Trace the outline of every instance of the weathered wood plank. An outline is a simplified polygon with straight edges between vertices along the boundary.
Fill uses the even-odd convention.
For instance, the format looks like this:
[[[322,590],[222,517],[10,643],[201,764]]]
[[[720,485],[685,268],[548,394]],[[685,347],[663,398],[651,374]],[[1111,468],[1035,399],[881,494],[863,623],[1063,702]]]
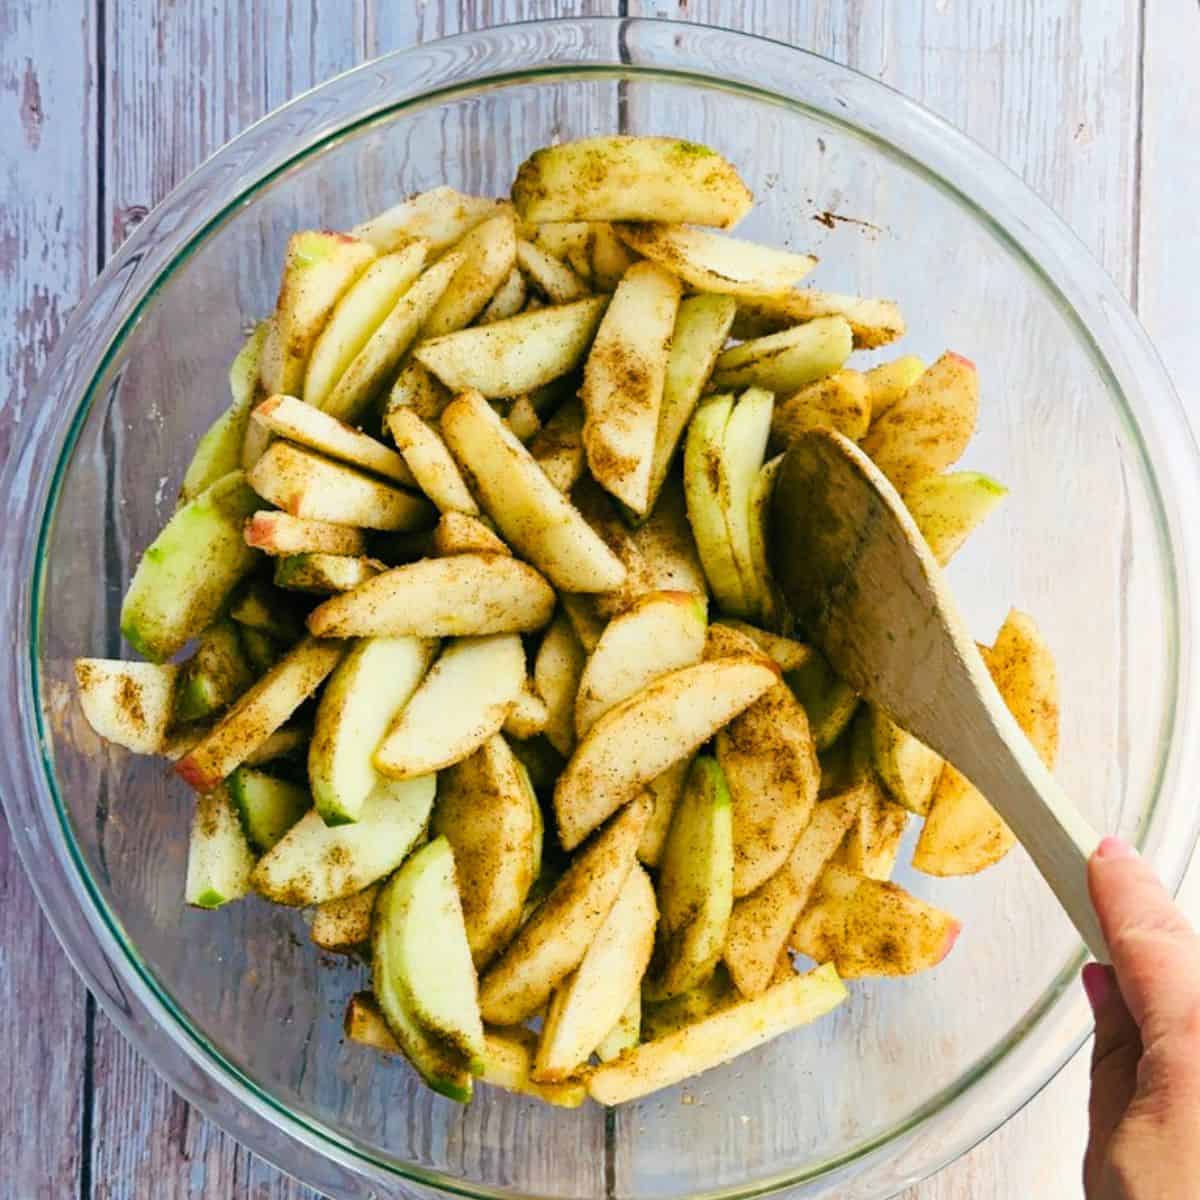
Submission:
[[[9,333],[0,346],[0,461],[4,462],[33,385],[74,304],[94,274],[96,262],[95,173],[85,149],[93,145],[96,115],[95,29],[88,15],[70,0],[5,4],[0,11],[0,140],[4,200],[0,207],[0,325]],[[8,1016],[0,1025],[0,1060],[6,1085],[0,1091],[0,1179],[13,1196],[73,1196],[79,1192],[86,1169],[81,1151],[88,1110],[85,1100],[88,1019],[85,992],[42,915],[13,846],[7,825],[0,817],[0,1009]]]

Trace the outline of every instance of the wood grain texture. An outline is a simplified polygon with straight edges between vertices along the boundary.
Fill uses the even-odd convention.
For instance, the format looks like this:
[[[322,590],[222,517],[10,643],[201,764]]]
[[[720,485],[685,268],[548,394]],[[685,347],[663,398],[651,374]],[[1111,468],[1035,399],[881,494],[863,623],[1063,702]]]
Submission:
[[[90,18],[71,0],[33,0],[0,6],[0,157],[3,166],[3,201],[0,205],[0,324],[8,332],[0,346],[0,464],[6,460],[13,430],[22,417],[29,388],[39,375],[73,305],[92,278],[96,264],[94,137],[96,110],[95,32]],[[0,1061],[6,1086],[0,1089],[0,1188],[12,1195],[55,1197],[76,1195],[85,1181],[82,1148],[90,1110],[86,1102],[89,1008],[84,989],[42,915],[10,839],[7,824],[0,817],[0,1009],[9,1016],[0,1025]]]

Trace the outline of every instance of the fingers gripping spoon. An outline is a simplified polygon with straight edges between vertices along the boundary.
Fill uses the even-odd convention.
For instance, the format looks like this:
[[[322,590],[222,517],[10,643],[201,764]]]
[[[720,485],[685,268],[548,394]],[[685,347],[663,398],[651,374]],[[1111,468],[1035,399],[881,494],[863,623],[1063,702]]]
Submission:
[[[795,617],[845,681],[959,769],[987,797],[1024,846],[1095,957],[1104,963],[1110,960],[1087,887],[1087,860],[1100,839],[1036,755],[997,691],[928,548],[894,487],[855,444],[833,430],[821,429],[802,434],[789,448],[778,474],[772,509],[770,555],[774,575]]]

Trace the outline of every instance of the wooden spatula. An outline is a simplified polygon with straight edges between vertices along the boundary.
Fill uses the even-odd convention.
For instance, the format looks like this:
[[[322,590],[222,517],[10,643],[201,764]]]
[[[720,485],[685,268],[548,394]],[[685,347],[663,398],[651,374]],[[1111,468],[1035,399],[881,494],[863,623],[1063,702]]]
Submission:
[[[850,685],[960,770],[984,794],[1016,834],[1098,961],[1109,962],[1107,948],[1087,890],[1086,863],[1099,838],[1054,780],[1007,709],[959,615],[937,565],[895,488],[856,445],[836,432],[822,429],[805,433],[791,445],[779,470],[772,507],[770,557],[773,573],[799,625]]]

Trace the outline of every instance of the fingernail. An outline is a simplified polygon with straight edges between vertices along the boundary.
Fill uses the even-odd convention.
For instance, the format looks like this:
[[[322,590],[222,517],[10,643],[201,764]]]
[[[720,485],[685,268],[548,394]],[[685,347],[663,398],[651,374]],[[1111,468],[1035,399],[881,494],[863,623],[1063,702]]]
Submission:
[[[1115,988],[1115,980],[1111,968],[1095,962],[1084,965],[1082,972],[1082,983],[1094,1016],[1098,1015]]]
[[[1135,848],[1119,837],[1113,836],[1106,836],[1100,842],[1095,853],[1098,858],[1113,860],[1137,858],[1138,854]]]

